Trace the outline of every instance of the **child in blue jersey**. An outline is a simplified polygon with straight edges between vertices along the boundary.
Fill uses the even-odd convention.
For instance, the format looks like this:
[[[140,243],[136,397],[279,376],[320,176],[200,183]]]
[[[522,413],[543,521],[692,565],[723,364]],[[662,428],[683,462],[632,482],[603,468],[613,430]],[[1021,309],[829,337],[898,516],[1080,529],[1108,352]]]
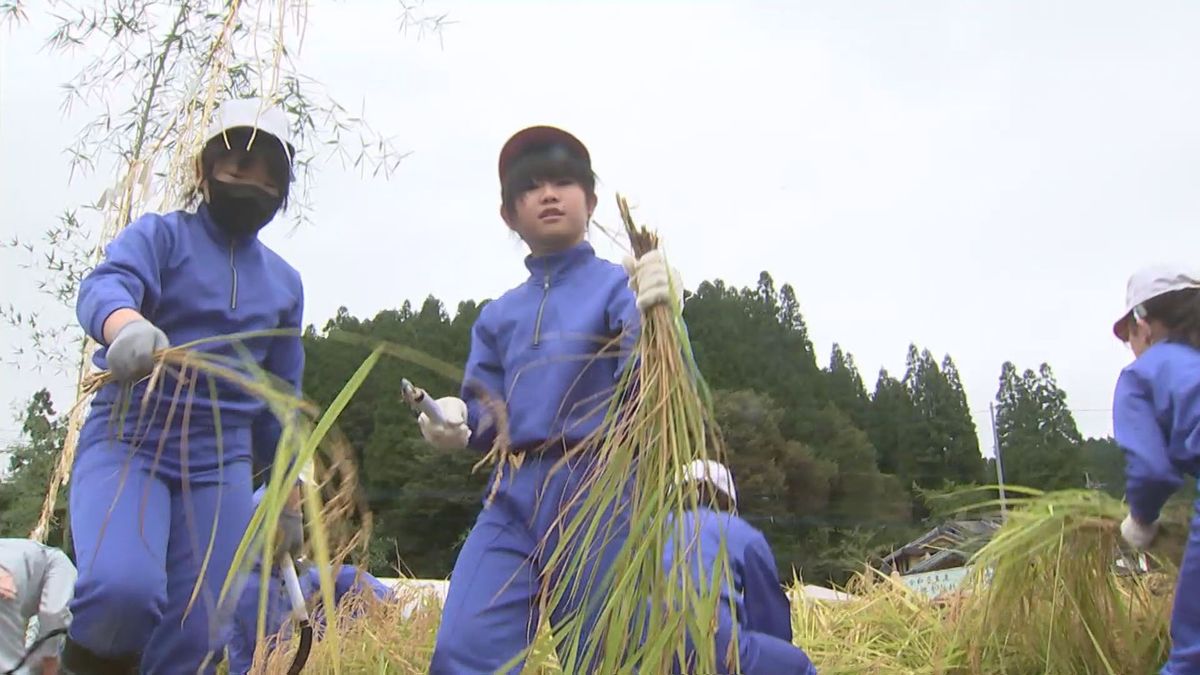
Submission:
[[[544,584],[567,584],[566,601],[548,618],[555,627],[579,609],[594,623],[595,600],[605,595],[600,579],[621,546],[621,523],[613,524],[617,535],[589,555],[589,563],[575,579],[542,579],[545,559],[562,544],[553,525],[576,495],[588,470],[594,466],[586,451],[553,474],[550,469],[600,425],[640,326],[640,311],[670,301],[671,293],[682,289],[657,251],[619,266],[598,258],[585,236],[597,200],[589,153],[579,139],[554,127],[531,127],[515,134],[502,149],[499,162],[502,219],[529,246],[528,280],[484,307],[474,327],[461,397],[438,400],[447,420],[438,424],[423,415],[419,420],[425,438],[435,446],[489,451],[497,432],[490,420],[485,395],[505,406],[511,448],[524,456],[520,469],[507,469],[493,499],[485,506],[468,536],[454,566],[431,665],[434,675],[493,674],[528,646],[539,626],[539,591]],[[619,336],[624,348],[603,352],[605,343]]]
[[[688,533],[689,561],[695,583],[706,584],[723,542],[733,585],[723,587],[716,634],[718,660],[723,663],[729,651],[734,621],[730,603],[736,607],[737,621],[736,636],[739,672],[745,675],[816,675],[817,671],[806,654],[792,643],[791,604],[780,582],[772,550],[762,533],[740,517],[731,512],[737,501],[736,490],[730,471],[719,462],[697,460],[685,469],[681,482],[684,488],[696,490],[697,504],[703,505],[685,513],[681,531]],[[664,569],[670,569],[674,564],[675,548],[669,540],[664,555]]]
[[[257,631],[262,581],[260,560],[248,574],[229,627],[231,632],[228,638],[228,672],[232,675],[246,675],[252,668],[257,640]],[[278,563],[272,563],[267,580],[268,586],[264,622],[264,634],[271,646],[284,626],[292,609]],[[334,577],[334,601],[339,608],[344,600],[361,593],[370,593],[382,601],[392,597],[392,590],[370,574],[351,565],[340,565]],[[314,564],[298,577],[304,598],[311,598],[320,592],[319,570]],[[264,491],[261,487],[254,495],[255,507],[262,498]],[[310,612],[319,625],[321,615]],[[291,564],[290,559],[283,564]]]
[[[192,373],[178,392],[176,375],[165,371],[153,394],[143,403],[155,353],[171,345],[240,332],[291,329],[296,334],[245,339],[244,350],[220,341],[197,347],[239,360],[248,352],[258,366],[298,390],[305,360],[300,335],[304,293],[298,272],[256,237],[286,203],[292,172],[287,118],[281,110],[251,99],[230,101],[219,107],[196,165],[202,202],[196,210],[144,215],[130,224],[108,245],[104,260],[81,281],[76,313],[86,333],[102,345],[93,362],[120,380],[97,392],[80,435],[69,494],[71,531],[80,574],[71,608],[74,618],[63,652],[62,666],[69,673],[195,673],[224,647],[215,603],[252,512],[251,459],[272,458],[282,429],[265,405],[233,384]],[[283,519],[284,549],[297,552],[302,542],[298,492],[293,493]],[[191,595],[203,569],[204,579],[194,603]]]
[[[368,572],[353,565],[337,565],[336,571],[333,575],[335,604],[340,607],[343,601],[353,596],[369,594],[378,600],[390,600],[395,598],[395,591]],[[318,604],[321,602],[319,569],[311,564],[299,580],[305,597],[314,598]]]
[[[1160,513],[1166,501],[1183,483],[1187,475],[1194,481],[1200,474],[1200,271],[1183,266],[1152,266],[1136,272],[1128,282],[1126,312],[1114,325],[1114,334],[1131,347],[1136,359],[1120,373],[1114,394],[1113,417],[1115,441],[1123,448],[1126,459],[1126,498],[1130,510],[1120,529],[1124,538],[1134,549],[1146,549],[1156,536]],[[1200,674],[1200,502],[1197,506],[1180,570],[1171,624],[1172,644],[1169,659],[1161,672],[1165,675]]]
[[[260,569],[255,569],[249,578],[239,602],[231,626],[232,632],[228,640],[228,672],[232,675],[247,675],[252,669],[257,641],[257,625],[261,582]],[[351,565],[340,565],[334,577],[334,605],[341,609],[342,603],[358,596],[369,595],[379,601],[391,601],[395,596],[394,590],[369,573]],[[278,644],[279,635],[289,618],[292,609],[283,580],[277,566],[272,568],[268,581],[269,585],[264,623],[264,635],[271,650]],[[305,598],[320,607],[320,580],[317,568],[311,565],[299,578],[300,586]],[[309,610],[315,627],[323,626],[324,614],[315,608]],[[356,619],[362,616],[361,612],[354,612],[348,618]],[[285,642],[290,632],[284,632],[282,636]]]

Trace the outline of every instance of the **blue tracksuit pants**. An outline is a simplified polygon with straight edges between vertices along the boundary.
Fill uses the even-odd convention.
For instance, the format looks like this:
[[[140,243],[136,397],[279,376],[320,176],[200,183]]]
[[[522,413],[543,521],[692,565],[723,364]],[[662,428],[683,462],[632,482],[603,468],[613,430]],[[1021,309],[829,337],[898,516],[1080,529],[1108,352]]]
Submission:
[[[224,646],[223,616],[232,612],[232,602],[227,602],[228,611],[217,613],[218,598],[237,547],[253,512],[250,461],[242,458],[225,465],[217,475],[193,477],[188,481],[155,471],[153,459],[116,440],[81,447],[72,475],[69,497],[72,535],[79,574],[71,609],[74,618],[69,632],[72,640],[102,657],[115,658],[141,653],[141,672],[165,675],[213,671]],[[250,434],[227,433],[225,443],[235,442]],[[205,579],[193,603],[193,591],[202,570]]]
[[[581,505],[576,500],[586,472],[593,468],[588,459],[578,459],[550,474],[552,466],[562,458],[559,452],[527,456],[520,470],[509,469],[494,501],[480,513],[458,557],[453,570],[430,669],[431,675],[490,675],[498,671],[530,644],[539,626],[539,593],[544,583],[551,588],[566,588],[564,600],[549,618],[553,627],[582,610],[587,626],[596,622],[596,604],[608,594],[603,587],[604,577],[628,534],[626,518],[602,514],[601,527],[582,571],[575,579],[542,579],[543,564],[558,546],[574,547],[576,541],[564,541],[558,530],[569,522],[561,514],[577,512]],[[523,664],[517,664],[509,673],[519,673]]]
[[[1200,499],[1195,506],[1188,541],[1179,572],[1173,610],[1170,633],[1172,645],[1168,662],[1161,671],[1162,675],[1200,675]]]

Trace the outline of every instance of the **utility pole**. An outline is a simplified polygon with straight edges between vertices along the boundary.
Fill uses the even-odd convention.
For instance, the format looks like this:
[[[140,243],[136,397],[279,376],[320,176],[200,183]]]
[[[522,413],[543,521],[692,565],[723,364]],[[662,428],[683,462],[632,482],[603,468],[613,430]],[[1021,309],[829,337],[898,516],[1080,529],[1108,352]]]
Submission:
[[[1000,443],[997,429],[994,402],[989,402],[989,410],[993,434],[994,452],[1002,516],[1006,516],[1006,495],[1004,485],[1004,481]]]

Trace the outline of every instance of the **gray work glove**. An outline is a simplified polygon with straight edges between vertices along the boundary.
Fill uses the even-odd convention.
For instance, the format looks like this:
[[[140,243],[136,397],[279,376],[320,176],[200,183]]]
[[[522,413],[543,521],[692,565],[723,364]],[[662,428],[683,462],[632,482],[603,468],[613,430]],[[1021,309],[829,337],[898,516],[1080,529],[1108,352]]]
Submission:
[[[145,319],[140,319],[131,322],[122,327],[107,350],[106,358],[110,371],[120,382],[132,382],[142,379],[152,372],[154,364],[154,354],[158,351],[169,348],[170,344],[166,334],[160,329]]]
[[[304,539],[302,516],[301,511],[284,508],[279,517],[279,526],[276,533],[278,555],[281,557],[285,555],[290,556],[293,560],[299,557],[303,551]]]

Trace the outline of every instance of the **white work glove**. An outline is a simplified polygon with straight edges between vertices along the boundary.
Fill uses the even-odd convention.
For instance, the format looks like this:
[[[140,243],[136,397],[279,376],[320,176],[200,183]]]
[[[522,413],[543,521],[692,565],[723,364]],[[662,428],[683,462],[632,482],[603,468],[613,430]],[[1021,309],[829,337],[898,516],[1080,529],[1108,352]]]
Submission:
[[[464,401],[456,397],[447,397],[436,400],[444,419],[444,423],[433,422],[425,413],[421,413],[418,419],[418,423],[425,440],[432,445],[441,449],[451,450],[462,449],[467,446],[471,433],[467,425],[467,407]]]
[[[170,344],[166,334],[152,323],[144,319],[132,321],[121,328],[107,349],[106,358],[110,371],[120,382],[131,382],[139,380],[150,374],[154,365],[154,354],[158,351],[169,348]]]
[[[1128,515],[1121,524],[1121,534],[1125,541],[1133,548],[1137,550],[1142,550],[1148,548],[1156,536],[1158,531],[1158,525],[1157,521],[1149,525],[1144,525],[1133,519],[1132,515]]]
[[[655,249],[637,259],[627,256],[623,261],[623,265],[629,277],[629,286],[637,294],[637,305],[640,311],[645,312],[656,305],[669,303],[673,286],[680,308],[683,303],[683,288],[681,279],[677,270],[670,268],[660,250]]]

